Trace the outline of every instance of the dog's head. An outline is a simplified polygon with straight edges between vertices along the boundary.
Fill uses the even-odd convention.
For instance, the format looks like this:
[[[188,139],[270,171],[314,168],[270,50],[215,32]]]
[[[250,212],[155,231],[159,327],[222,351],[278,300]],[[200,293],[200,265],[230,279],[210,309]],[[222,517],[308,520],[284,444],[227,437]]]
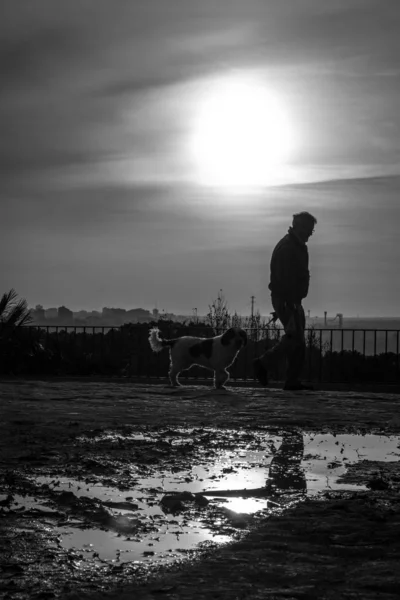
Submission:
[[[232,327],[223,334],[221,338],[221,346],[227,346],[233,344],[238,348],[242,347],[247,345],[247,336],[246,332],[242,329],[237,327]]]

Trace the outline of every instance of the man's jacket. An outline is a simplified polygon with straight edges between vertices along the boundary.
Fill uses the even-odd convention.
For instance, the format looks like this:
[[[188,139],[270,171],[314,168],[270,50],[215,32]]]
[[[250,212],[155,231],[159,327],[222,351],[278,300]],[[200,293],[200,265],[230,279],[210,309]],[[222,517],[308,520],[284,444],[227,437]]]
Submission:
[[[293,232],[291,227],[288,232],[278,243],[274,249],[271,259],[270,267],[271,273],[269,288],[272,294],[290,303],[300,303],[302,299],[306,297],[308,293],[310,275],[308,266],[309,262],[308,250],[306,244],[300,242]]]

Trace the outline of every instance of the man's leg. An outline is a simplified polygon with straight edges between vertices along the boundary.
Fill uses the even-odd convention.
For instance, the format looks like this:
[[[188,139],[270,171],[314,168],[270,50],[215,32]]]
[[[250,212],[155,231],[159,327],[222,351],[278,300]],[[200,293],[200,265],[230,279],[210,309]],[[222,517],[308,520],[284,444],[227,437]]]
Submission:
[[[266,487],[273,492],[288,491],[294,491],[303,493],[307,491],[307,485],[304,472],[301,468],[301,463],[304,456],[304,441],[302,433],[284,433],[280,448],[274,456],[270,464],[268,478],[266,482]]]
[[[300,382],[305,358],[305,345],[299,345],[294,348],[292,353],[288,357],[288,364],[286,376],[286,384],[290,385],[296,383]]]
[[[293,354],[296,346],[296,342],[293,335],[285,333],[277,344],[270,349],[268,349],[257,359],[253,363],[256,378],[264,385],[268,385],[268,371],[271,366],[274,367],[283,357],[287,357]],[[271,300],[274,309],[285,330],[293,314],[292,310],[287,305],[287,304],[278,298],[271,296]]]
[[[304,365],[306,352],[305,333],[305,316],[303,307],[300,304],[297,309],[295,317],[296,321],[296,334],[294,338],[295,343],[293,347],[293,351],[288,355],[288,364],[286,380],[284,389],[291,390],[300,390],[313,389],[312,387],[301,384],[301,378]]]

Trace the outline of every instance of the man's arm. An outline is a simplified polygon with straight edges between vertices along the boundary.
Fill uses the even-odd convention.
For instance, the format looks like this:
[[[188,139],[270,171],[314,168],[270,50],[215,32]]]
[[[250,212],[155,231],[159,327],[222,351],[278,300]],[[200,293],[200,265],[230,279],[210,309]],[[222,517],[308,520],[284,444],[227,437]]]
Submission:
[[[297,271],[296,258],[292,250],[289,246],[283,246],[277,250],[276,259],[276,275],[281,297],[289,303],[294,303],[300,299],[296,295],[296,286],[298,274]]]
[[[308,265],[309,264],[308,251],[306,251],[304,255],[299,262],[297,276],[297,285],[296,285],[300,299],[302,299],[306,297],[308,293],[309,288],[310,276]]]
[[[308,268],[308,251],[305,255],[300,255],[293,250],[289,245],[282,245],[277,251],[274,258],[276,285],[278,294],[289,303],[294,304],[299,304],[308,294],[310,274]]]

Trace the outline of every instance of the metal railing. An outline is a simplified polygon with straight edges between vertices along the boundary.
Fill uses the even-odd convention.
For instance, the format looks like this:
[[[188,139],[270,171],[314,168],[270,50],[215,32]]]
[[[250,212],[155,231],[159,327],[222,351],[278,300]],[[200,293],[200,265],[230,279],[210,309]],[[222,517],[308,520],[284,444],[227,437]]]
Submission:
[[[17,350],[3,361],[2,373],[6,370],[16,374],[52,374],[84,376],[91,375],[159,379],[167,377],[169,366],[168,352],[153,353],[148,342],[149,324],[130,324],[119,326],[92,326],[30,325],[17,329],[13,338],[15,346],[20,346],[20,354]],[[400,383],[399,338],[400,330],[352,329],[323,329],[309,328],[305,330],[306,342],[306,357],[303,376],[308,381],[321,382]],[[254,381],[252,361],[279,340],[283,333],[282,328],[247,329],[249,344],[242,349],[230,370],[232,381]],[[177,337],[181,335],[193,335],[201,337],[212,337],[218,332],[209,327],[195,327],[171,324],[164,328],[160,325],[163,337]],[[212,379],[212,372],[199,367],[194,367],[180,376],[184,379]],[[272,374],[274,380],[284,379],[284,364],[278,371]],[[21,355],[21,348],[27,351]]]

